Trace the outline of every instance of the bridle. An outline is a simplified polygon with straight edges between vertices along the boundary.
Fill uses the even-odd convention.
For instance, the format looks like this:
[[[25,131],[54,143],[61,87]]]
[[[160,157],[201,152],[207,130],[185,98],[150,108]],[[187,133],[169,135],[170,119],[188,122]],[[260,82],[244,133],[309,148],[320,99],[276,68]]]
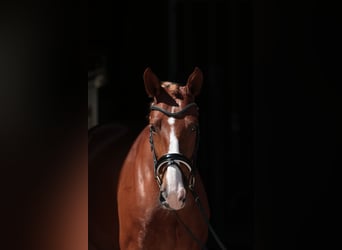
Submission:
[[[158,160],[155,150],[153,138],[153,130],[151,126],[150,131],[150,136],[149,140],[150,142],[154,165],[154,174],[158,184],[159,188],[161,188],[163,176],[165,172],[167,167],[171,165],[175,165],[182,171],[180,164],[184,164],[189,172],[188,186],[193,196],[195,201],[198,206],[203,217],[220,248],[221,250],[226,250],[226,248],[221,241],[210,224],[207,216],[202,205],[198,195],[194,188],[195,182],[196,160],[196,156],[198,148],[199,142],[199,128],[196,129],[196,140],[194,150],[191,159],[188,158],[182,154],[178,153],[171,153],[162,155]],[[179,118],[183,115],[192,107],[198,108],[197,104],[193,102],[187,105],[181,110],[177,112],[170,112],[162,108],[157,106],[151,105],[150,110],[154,110],[159,111],[169,117]],[[197,243],[202,249],[207,249],[192,232],[188,226],[183,222],[175,211],[174,212],[177,219],[184,227],[189,234]],[[160,193],[160,200],[162,204],[164,203],[162,195]]]
[[[161,187],[163,174],[164,174],[167,167],[172,165],[176,165],[180,170],[183,174],[180,164],[183,164],[187,169],[189,173],[188,182],[188,186],[190,190],[194,189],[195,182],[196,160],[196,156],[198,148],[199,140],[199,129],[196,129],[196,140],[194,150],[191,159],[188,158],[182,154],[178,153],[170,153],[162,155],[158,160],[155,149],[153,138],[153,131],[150,127],[150,142],[154,165],[154,174],[158,184],[159,188]],[[192,107],[198,108],[197,104],[193,102],[187,105],[181,110],[177,112],[170,112],[160,107],[152,105],[149,110],[156,110],[161,112],[169,117],[178,118],[185,114],[187,110],[188,110]]]

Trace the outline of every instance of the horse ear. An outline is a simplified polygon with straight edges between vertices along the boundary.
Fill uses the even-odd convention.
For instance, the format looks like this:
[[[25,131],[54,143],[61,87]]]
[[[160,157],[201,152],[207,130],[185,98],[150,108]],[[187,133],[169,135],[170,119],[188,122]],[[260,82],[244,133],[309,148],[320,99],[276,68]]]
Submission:
[[[160,81],[157,76],[153,73],[151,69],[149,67],[145,69],[143,76],[145,87],[146,93],[147,93],[149,97],[156,97],[158,94],[159,96],[161,86]]]
[[[203,75],[201,70],[197,67],[196,66],[193,72],[192,72],[187,81],[186,87],[187,86],[189,91],[193,96],[197,96],[200,93],[203,82]]]

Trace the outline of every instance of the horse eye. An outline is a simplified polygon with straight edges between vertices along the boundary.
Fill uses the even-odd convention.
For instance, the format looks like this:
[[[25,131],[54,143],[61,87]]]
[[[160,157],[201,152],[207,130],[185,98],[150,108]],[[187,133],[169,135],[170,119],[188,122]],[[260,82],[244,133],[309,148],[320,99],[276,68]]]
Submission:
[[[155,126],[151,124],[150,126],[150,130],[154,133],[156,133],[156,127]]]
[[[197,130],[197,126],[195,125],[194,124],[191,128],[192,133],[193,132],[196,132]]]

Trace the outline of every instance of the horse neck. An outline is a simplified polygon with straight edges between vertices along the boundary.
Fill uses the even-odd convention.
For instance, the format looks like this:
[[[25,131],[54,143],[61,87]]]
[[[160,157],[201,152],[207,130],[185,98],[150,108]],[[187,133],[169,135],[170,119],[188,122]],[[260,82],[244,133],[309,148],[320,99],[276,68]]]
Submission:
[[[153,158],[151,149],[149,141],[149,128],[150,127],[146,126],[137,137],[132,146],[129,154],[127,158],[128,162],[133,169],[131,170],[133,174],[134,175],[136,176],[140,174],[142,170],[144,174],[144,179],[147,180],[153,179],[154,181],[154,173]]]

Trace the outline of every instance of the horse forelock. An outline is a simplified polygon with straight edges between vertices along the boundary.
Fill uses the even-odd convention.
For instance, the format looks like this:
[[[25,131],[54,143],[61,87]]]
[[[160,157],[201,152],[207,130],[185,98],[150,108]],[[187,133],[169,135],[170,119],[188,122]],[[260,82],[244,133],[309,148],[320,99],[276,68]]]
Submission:
[[[163,87],[167,94],[174,98],[176,98],[182,96],[182,91],[181,93],[180,85],[177,83],[165,81],[161,83],[162,89]]]
[[[188,88],[187,87],[175,82],[166,81],[162,81],[164,82],[161,82],[161,86],[163,89],[164,94],[161,94],[158,98],[157,96],[158,102],[164,102],[170,106],[182,106],[181,102],[184,106],[194,101],[194,97],[188,92]]]

